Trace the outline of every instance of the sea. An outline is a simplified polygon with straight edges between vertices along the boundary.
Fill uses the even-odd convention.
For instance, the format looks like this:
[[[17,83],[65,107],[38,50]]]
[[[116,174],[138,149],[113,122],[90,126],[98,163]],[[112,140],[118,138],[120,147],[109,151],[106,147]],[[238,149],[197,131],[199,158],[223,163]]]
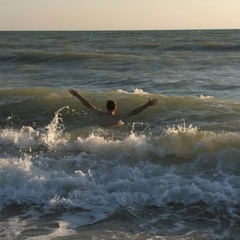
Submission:
[[[187,240],[191,239],[204,240],[239,239],[240,231],[240,30],[174,30],[166,31],[0,31],[0,240],[41,240],[45,239],[64,240],[106,240],[110,239],[143,240]],[[102,128],[96,124],[95,115],[76,98],[67,93],[69,89],[78,89],[81,95],[98,108],[106,112],[106,101],[110,99],[116,100],[118,105],[117,113],[128,112],[146,103],[149,98],[158,98],[158,104],[147,108],[143,112],[125,119],[123,126]]]

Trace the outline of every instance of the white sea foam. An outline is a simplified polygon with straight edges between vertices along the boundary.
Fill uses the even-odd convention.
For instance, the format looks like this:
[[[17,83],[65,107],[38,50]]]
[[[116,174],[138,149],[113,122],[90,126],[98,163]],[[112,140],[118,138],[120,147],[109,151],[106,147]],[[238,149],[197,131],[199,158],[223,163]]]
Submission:
[[[20,130],[8,128],[0,130],[0,142],[3,146],[11,144],[17,148],[21,150],[28,150],[30,153],[32,150],[36,150],[43,145],[50,149],[57,149],[62,146],[65,145],[68,139],[68,135],[63,135],[63,124],[61,123],[62,119],[59,117],[60,111],[64,109],[69,107],[65,107],[58,110],[55,114],[55,116],[51,122],[44,129],[40,129],[36,130],[29,126],[23,126]]]
[[[203,202],[211,206],[221,205],[228,206],[228,214],[233,217],[238,216],[234,207],[239,204],[240,178],[236,170],[239,166],[238,160],[240,153],[237,148],[240,136],[236,133],[216,133],[200,130],[192,125],[182,124],[167,127],[160,136],[152,135],[146,137],[143,130],[139,133],[133,124],[132,130],[124,137],[118,138],[104,132],[105,130],[89,132],[89,136],[72,139],[69,133],[64,133],[64,126],[59,117],[59,110],[46,128],[36,130],[31,127],[23,127],[19,130],[9,129],[1,130],[1,136],[0,140],[3,150],[0,160],[1,174],[0,189],[1,209],[13,203],[32,205],[38,205],[44,213],[49,213],[63,209],[67,210],[82,209],[82,212],[73,214],[67,213],[62,215],[58,222],[58,227],[48,237],[54,237],[75,234],[74,228],[95,223],[106,218],[110,214],[122,207],[148,206],[163,207],[173,203],[188,206]],[[16,155],[8,150],[8,146],[14,146],[15,151],[20,150],[20,154]],[[48,146],[42,150],[41,145]],[[213,207],[211,211],[218,211]],[[22,225],[28,225],[24,221]],[[148,127],[145,131],[150,131]]]
[[[205,95],[200,95],[200,99],[214,99],[214,96],[208,96],[210,95],[204,96]]]
[[[141,95],[146,94],[150,94],[142,89],[134,88],[132,88],[132,92],[130,92],[120,89],[116,90],[120,93],[129,94],[136,94],[137,96],[137,94]]]
[[[31,236],[36,239],[72,238],[66,236],[74,234],[73,238],[110,239],[238,239],[240,230],[239,225],[240,160],[239,87],[239,44],[239,31],[233,30],[212,31],[182,31],[56,32],[1,32],[0,79],[0,206],[1,210],[0,239],[26,239]],[[141,105],[150,95],[159,99],[158,107],[148,108],[138,115],[126,120],[124,125],[118,129],[98,128],[89,121],[92,116],[85,107],[74,98],[70,99],[66,89],[79,86],[81,94],[99,107],[105,110],[105,99],[116,98],[119,103],[119,112],[130,111],[132,107]],[[69,106],[72,111],[61,110],[62,106]],[[137,119],[144,124],[131,124]],[[186,119],[187,123],[178,119]]]

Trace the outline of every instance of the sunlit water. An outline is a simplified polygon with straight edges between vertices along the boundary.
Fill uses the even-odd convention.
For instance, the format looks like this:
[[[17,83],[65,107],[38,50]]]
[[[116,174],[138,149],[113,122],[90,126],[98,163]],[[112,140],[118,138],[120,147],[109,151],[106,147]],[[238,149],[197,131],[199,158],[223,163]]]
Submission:
[[[239,224],[240,220],[240,160],[240,120],[239,81],[240,31],[217,31],[148,31],[108,32],[0,32],[0,211],[0,239],[238,239],[240,232]],[[107,99],[115,99],[118,103],[118,112],[129,111],[145,103],[149,97],[159,98],[159,105],[150,107],[143,112],[124,121],[124,125],[119,128],[101,128],[96,125],[94,115],[75,98],[67,94],[68,88],[79,88],[81,94],[95,105],[104,110]]]

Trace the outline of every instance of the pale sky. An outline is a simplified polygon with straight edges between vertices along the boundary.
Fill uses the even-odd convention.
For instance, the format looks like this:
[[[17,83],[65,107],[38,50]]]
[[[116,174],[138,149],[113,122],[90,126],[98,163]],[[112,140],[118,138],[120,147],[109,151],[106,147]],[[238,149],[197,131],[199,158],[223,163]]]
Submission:
[[[0,0],[0,30],[164,30],[168,29],[172,30],[183,29],[240,29],[240,0]]]

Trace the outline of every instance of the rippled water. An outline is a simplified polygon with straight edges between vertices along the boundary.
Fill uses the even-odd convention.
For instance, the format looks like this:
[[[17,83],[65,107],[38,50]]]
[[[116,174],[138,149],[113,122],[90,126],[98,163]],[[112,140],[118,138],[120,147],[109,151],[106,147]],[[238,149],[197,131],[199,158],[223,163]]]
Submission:
[[[239,82],[240,30],[219,30],[217,31],[144,31],[110,32],[0,32],[0,190],[0,214],[1,239],[193,239],[237,239],[240,233],[239,224],[240,209],[239,193],[240,187],[239,160],[240,120]],[[118,103],[118,112],[129,111],[145,103],[149,97],[159,98],[159,105],[149,108],[137,115],[125,120],[121,128],[101,128],[96,125],[94,115],[75,98],[71,97],[67,92],[69,88],[79,88],[81,94],[99,108],[104,110],[107,99],[115,99]]]

